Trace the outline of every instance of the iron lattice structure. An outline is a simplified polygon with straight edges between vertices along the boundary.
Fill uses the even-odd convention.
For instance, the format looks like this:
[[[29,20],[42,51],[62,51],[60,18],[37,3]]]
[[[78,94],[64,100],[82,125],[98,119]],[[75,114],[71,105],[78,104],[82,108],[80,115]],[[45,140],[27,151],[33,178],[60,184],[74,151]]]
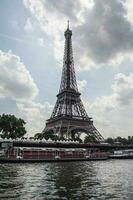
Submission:
[[[99,141],[104,139],[94,126],[93,123],[92,118],[88,117],[82,102],[80,96],[81,95],[78,90],[76,79],[74,67],[73,53],[72,48],[72,32],[69,28],[69,23],[67,29],[64,34],[65,38],[65,44],[64,53],[63,66],[61,82],[59,92],[57,95],[57,100],[51,116],[50,119],[47,120],[45,129],[43,131],[44,135],[46,131],[53,131],[55,135],[62,136],[68,138],[75,138],[78,133],[78,135],[83,132],[84,132],[95,137],[95,139]]]

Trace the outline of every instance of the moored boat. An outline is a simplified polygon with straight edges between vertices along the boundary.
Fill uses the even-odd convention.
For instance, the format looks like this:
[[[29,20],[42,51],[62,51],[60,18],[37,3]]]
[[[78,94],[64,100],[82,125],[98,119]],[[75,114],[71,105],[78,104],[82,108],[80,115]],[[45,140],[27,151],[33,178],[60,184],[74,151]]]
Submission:
[[[109,155],[109,158],[116,159],[133,159],[133,149],[127,149],[125,150],[120,150],[114,151],[114,153]]]
[[[58,162],[63,161],[78,161],[100,160],[104,160],[108,159],[108,154],[104,152],[100,152],[99,150],[95,149],[96,150],[84,149],[71,149],[57,148],[59,149],[51,148],[32,148],[12,147],[14,148],[10,148],[3,153],[5,154],[1,154],[0,159],[0,161],[1,163],[10,162],[16,163],[21,162],[54,162],[54,161]]]

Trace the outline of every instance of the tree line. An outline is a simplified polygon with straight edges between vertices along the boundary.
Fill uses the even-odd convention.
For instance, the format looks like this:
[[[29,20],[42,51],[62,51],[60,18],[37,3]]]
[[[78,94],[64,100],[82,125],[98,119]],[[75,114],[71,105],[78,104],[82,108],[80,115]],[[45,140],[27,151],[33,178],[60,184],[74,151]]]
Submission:
[[[129,136],[126,138],[118,136],[119,137],[113,138],[110,137],[105,140],[105,142],[109,143],[110,144],[119,144],[119,143],[123,145],[133,145],[133,136]]]

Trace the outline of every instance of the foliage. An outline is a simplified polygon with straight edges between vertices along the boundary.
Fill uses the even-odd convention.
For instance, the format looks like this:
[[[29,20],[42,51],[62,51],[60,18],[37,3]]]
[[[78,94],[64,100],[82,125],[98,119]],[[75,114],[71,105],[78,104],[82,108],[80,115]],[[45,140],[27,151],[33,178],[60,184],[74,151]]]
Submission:
[[[96,140],[94,135],[87,135],[84,140],[84,143],[89,143],[97,141]]]
[[[60,137],[57,135],[52,132],[54,131],[48,131],[44,133],[36,133],[34,137],[36,139],[43,139],[44,138],[46,140],[50,139],[54,141],[58,141],[56,140],[63,141],[67,139],[63,136],[60,136]],[[74,140],[75,141],[79,141],[81,144],[82,141],[77,135],[77,137],[73,139],[74,138],[70,139],[70,141]]]
[[[26,131],[24,125],[26,124],[24,120],[20,118],[19,119],[14,116],[14,115],[7,114],[3,114],[1,115],[0,116],[0,134],[1,138],[3,138],[14,139],[23,137],[26,133]]]
[[[114,140],[112,138],[108,138],[107,137],[106,142],[110,144],[114,144]]]
[[[50,139],[54,141],[59,140],[59,137],[56,135],[51,131],[51,133],[49,130],[47,133],[46,131],[44,137],[46,140]]]
[[[37,139],[43,139],[43,138],[47,140],[50,139],[54,141],[59,140],[59,137],[56,135],[51,131],[48,131],[44,133],[39,133],[35,134],[34,138]]]
[[[106,141],[107,143],[112,144],[119,143],[125,145],[133,145],[133,136],[128,136],[128,138],[123,138],[119,136],[115,138],[107,138]]]

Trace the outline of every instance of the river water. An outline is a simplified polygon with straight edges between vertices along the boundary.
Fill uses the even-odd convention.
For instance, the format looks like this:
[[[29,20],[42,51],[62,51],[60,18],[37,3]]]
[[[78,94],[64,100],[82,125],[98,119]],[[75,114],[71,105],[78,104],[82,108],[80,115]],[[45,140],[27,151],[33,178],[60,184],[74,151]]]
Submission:
[[[0,200],[8,199],[17,200],[28,200],[32,199],[37,200],[86,200],[90,199],[93,200],[118,199],[123,200],[127,199],[129,200],[133,200],[133,160],[107,160],[105,161],[92,161],[72,162],[52,163],[20,164],[0,164]]]

